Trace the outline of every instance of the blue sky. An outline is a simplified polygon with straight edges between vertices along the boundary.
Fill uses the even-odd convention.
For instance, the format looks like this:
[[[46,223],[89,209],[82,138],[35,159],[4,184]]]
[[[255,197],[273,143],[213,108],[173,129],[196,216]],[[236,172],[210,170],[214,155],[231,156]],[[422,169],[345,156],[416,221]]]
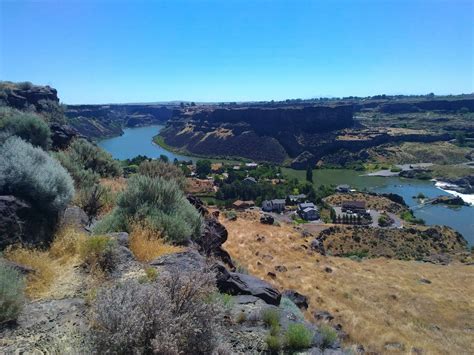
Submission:
[[[146,102],[176,100],[209,101],[235,101],[358,95],[427,93],[446,94],[470,93],[474,91],[474,6],[471,0],[323,0],[304,1],[216,0],[125,1],[87,0],[38,1],[0,0],[0,79],[48,84],[58,89],[61,100],[69,104],[80,103]]]

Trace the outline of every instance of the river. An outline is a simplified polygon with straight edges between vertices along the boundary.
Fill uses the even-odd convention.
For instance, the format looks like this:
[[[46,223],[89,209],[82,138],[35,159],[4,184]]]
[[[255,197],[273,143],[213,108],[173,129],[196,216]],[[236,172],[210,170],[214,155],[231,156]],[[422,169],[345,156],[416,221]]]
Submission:
[[[430,198],[442,195],[449,195],[449,193],[439,188],[431,181],[408,179],[397,177],[388,177],[366,176],[361,172],[345,169],[319,169],[313,171],[313,177],[316,185],[327,184],[348,184],[355,189],[384,193],[395,193],[401,195],[413,211],[416,217],[424,219],[427,224],[438,224],[450,226],[460,232],[470,244],[474,246],[474,206],[465,206],[453,208],[441,205],[435,205],[419,206],[418,200],[412,198],[420,193]],[[173,153],[153,143],[152,138],[163,128],[162,124],[144,127],[125,129],[122,136],[102,140],[98,144],[118,159],[132,158],[138,155],[145,155],[152,158],[157,158],[161,155],[167,155],[170,160],[197,160],[194,158]],[[291,171],[292,176],[304,177],[305,172],[288,169],[283,170],[287,173]]]

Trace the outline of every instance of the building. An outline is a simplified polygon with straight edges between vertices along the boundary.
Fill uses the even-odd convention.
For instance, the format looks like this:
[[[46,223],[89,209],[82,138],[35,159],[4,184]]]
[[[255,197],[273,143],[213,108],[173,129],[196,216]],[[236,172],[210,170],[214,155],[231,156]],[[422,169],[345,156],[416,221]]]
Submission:
[[[257,182],[257,180],[255,178],[251,177],[247,177],[242,181],[246,183],[256,184]]]
[[[264,200],[262,203],[262,210],[266,212],[273,212],[271,211],[278,212],[282,212],[285,208],[286,204],[285,203],[285,199],[274,199],[272,200]]]
[[[301,202],[305,200],[307,196],[304,194],[300,194],[296,195],[288,195],[288,197],[287,197],[290,202],[295,204]]]
[[[299,203],[297,208],[297,212],[300,217],[305,220],[316,220],[320,217],[318,208],[312,203],[310,202],[306,202],[304,203]]]
[[[258,164],[253,162],[249,163],[245,163],[246,168],[253,169],[258,167]]]
[[[366,214],[366,202],[364,201],[346,201],[342,203],[342,207],[341,209],[343,213],[349,213],[362,214],[360,215]]]
[[[336,187],[336,191],[342,193],[348,193],[350,190],[350,186],[346,184],[341,184],[343,185],[339,185]]]
[[[252,207],[256,206],[255,205],[254,201],[249,200],[249,201],[236,200],[233,204],[232,204],[235,209],[246,209]]]

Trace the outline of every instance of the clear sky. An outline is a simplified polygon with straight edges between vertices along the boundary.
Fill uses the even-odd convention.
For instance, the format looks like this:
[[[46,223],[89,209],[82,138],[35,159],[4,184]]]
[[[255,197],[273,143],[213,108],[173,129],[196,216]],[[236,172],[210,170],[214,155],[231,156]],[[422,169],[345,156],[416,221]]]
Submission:
[[[277,100],[289,98],[387,94],[447,94],[470,93],[474,91],[474,0],[315,0],[311,1],[209,0],[130,1],[84,0],[78,1],[66,0],[48,1],[0,0],[0,79],[50,85],[58,89],[61,100],[66,103],[148,102],[174,100],[209,101]]]

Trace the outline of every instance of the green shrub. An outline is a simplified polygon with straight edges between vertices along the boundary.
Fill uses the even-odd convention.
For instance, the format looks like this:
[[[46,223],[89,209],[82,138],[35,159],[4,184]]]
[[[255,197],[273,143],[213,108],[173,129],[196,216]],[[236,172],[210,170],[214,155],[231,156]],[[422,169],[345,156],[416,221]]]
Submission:
[[[30,144],[17,137],[11,136],[0,147],[0,194],[11,194],[26,200],[46,214],[55,214],[65,208],[74,195],[74,189],[72,179],[63,167],[53,158],[39,148],[35,148]]]
[[[297,350],[309,348],[312,343],[313,335],[312,331],[302,324],[298,323],[294,323],[289,325],[285,335],[287,346],[291,349]]]
[[[264,323],[269,327],[279,327],[280,317],[280,311],[277,309],[271,308],[267,308],[263,310],[262,309],[261,317]]]
[[[99,147],[96,146],[84,139],[76,139],[71,144],[69,148],[65,151],[57,153],[57,157],[60,162],[70,173],[74,179],[77,187],[81,187],[90,186],[97,182],[99,177],[116,177],[122,175],[122,170],[118,161],[114,160],[111,155]]]
[[[135,223],[145,223],[148,227],[160,232],[168,241],[175,243],[183,243],[191,239],[195,240],[200,237],[202,228],[202,218],[198,211],[188,202],[182,191],[174,181],[169,181],[158,178],[152,178],[141,175],[135,175],[129,179],[127,189],[118,196],[117,205],[112,212],[99,223],[96,228],[97,233],[120,231],[126,231],[131,232],[131,220]]]
[[[276,335],[270,335],[266,337],[267,348],[268,350],[273,353],[277,353],[281,348],[282,344],[281,343],[280,337]]]
[[[114,269],[116,261],[116,242],[112,238],[105,236],[92,236],[87,238],[80,251],[81,255],[86,266],[93,272],[98,271],[109,272]]]
[[[22,277],[18,271],[10,267],[0,260],[0,325],[4,323],[16,320],[23,307],[24,301],[24,283]]]
[[[161,160],[152,160],[150,161],[146,160],[141,163],[138,168],[138,173],[152,178],[162,178],[165,180],[174,180],[181,189],[184,190],[186,186],[186,179],[181,169],[174,165],[168,163],[160,159]]]
[[[49,150],[51,143],[51,132],[47,123],[39,116],[35,114],[20,112],[12,109],[4,118],[0,119],[0,130],[10,133],[9,134],[17,136],[30,143],[34,146],[39,147],[45,150]]]
[[[332,346],[337,339],[338,337],[336,330],[331,327],[331,326],[324,324],[320,326],[319,331],[321,335],[321,341],[322,341],[321,345],[324,349],[325,348]]]
[[[303,314],[296,304],[290,299],[286,297],[282,297],[280,302],[280,306],[279,307],[291,313],[301,320],[304,320],[304,316]]]

